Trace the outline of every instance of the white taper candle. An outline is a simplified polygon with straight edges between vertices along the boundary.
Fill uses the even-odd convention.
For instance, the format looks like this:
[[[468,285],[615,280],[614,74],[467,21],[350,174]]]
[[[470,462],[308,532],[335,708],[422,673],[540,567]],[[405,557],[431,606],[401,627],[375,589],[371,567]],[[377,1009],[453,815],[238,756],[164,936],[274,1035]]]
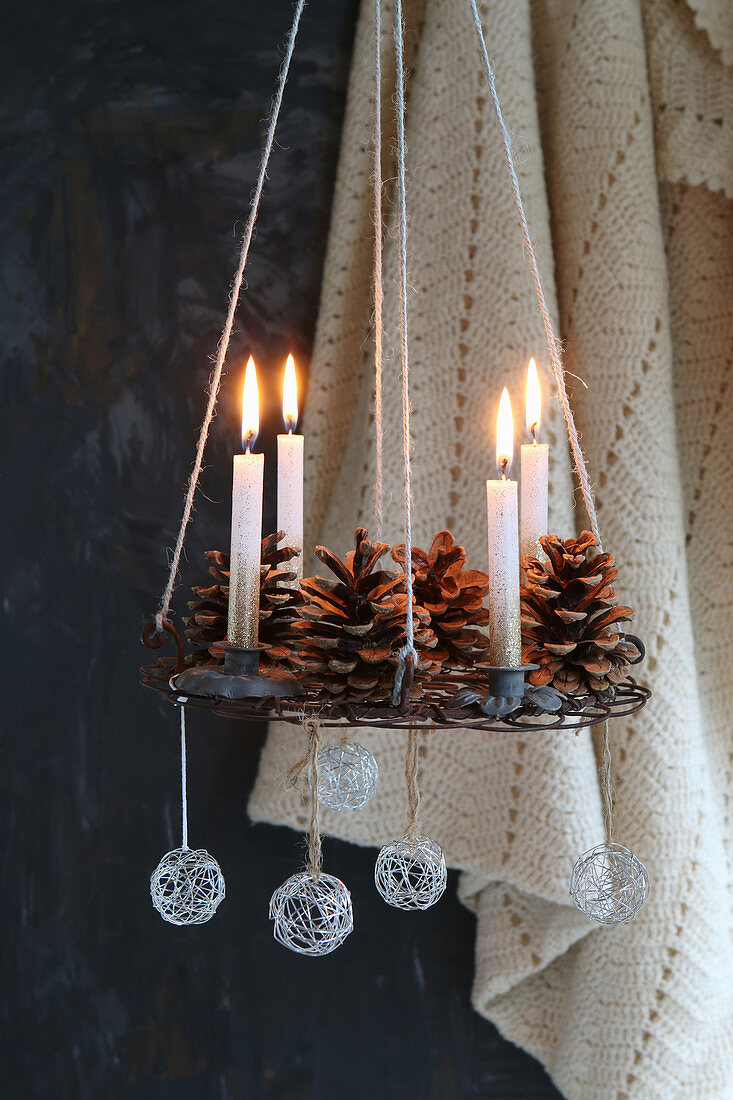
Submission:
[[[521,445],[520,530],[520,559],[525,556],[543,557],[543,553],[538,539],[548,533],[548,470],[549,450],[548,445],[538,443],[541,418],[541,396],[535,360],[531,358],[528,365],[526,397],[526,426],[533,443]]]
[[[548,444],[535,443],[521,445],[521,490],[520,494],[521,512],[520,539],[520,558],[526,556],[543,557],[543,552],[538,539],[548,533],[548,465],[549,451]]]
[[[258,645],[259,633],[260,571],[264,455],[250,453],[259,429],[257,385],[254,362],[250,356],[246,369],[243,402],[242,437],[245,454],[234,455],[233,476],[230,574],[228,613],[228,641],[230,645],[242,648],[253,648]]]
[[[283,418],[289,430],[287,434],[280,434],[277,438],[278,465],[277,470],[277,530],[285,532],[284,545],[296,548],[299,552],[297,557],[284,564],[285,569],[296,574],[295,579],[286,583],[291,587],[297,587],[303,573],[303,470],[304,440],[302,435],[293,434],[298,417],[297,390],[293,357],[289,354],[286,366],[283,394]]]
[[[522,662],[519,570],[518,513],[517,483],[507,478],[513,455],[513,438],[511,406],[507,388],[502,391],[497,428],[497,464],[502,475],[500,480],[488,480],[486,484],[487,499],[489,602],[489,659],[492,667],[519,668]]]

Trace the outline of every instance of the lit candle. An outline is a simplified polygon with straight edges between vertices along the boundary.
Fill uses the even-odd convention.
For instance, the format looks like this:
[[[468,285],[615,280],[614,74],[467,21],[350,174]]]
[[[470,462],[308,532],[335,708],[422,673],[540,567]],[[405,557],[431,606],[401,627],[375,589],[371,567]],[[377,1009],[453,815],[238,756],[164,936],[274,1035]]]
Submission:
[[[297,384],[293,357],[289,354],[286,365],[283,389],[283,419],[288,432],[277,436],[278,462],[277,529],[285,532],[284,545],[298,549],[298,556],[284,565],[286,569],[295,573],[295,578],[287,584],[291,587],[297,587],[302,576],[303,568],[303,465],[304,442],[303,436],[293,434],[298,418]]]
[[[538,442],[541,419],[541,397],[538,374],[535,362],[531,357],[528,365],[526,399],[526,428],[532,442],[521,446],[521,486],[520,559],[525,556],[545,558],[538,539],[548,533],[548,464],[549,446]]]
[[[259,431],[259,418],[257,381],[254,361],[250,356],[246,368],[243,397],[242,438],[243,454],[234,455],[233,474],[230,579],[228,613],[228,644],[240,648],[255,648],[258,644],[262,510],[264,455],[251,452]]]
[[[504,388],[501,398],[497,423],[496,454],[500,480],[488,480],[486,484],[487,498],[488,536],[489,662],[494,667],[515,668],[521,667],[521,646],[518,529],[517,482],[508,479],[513,457],[513,430],[511,405],[508,390]]]

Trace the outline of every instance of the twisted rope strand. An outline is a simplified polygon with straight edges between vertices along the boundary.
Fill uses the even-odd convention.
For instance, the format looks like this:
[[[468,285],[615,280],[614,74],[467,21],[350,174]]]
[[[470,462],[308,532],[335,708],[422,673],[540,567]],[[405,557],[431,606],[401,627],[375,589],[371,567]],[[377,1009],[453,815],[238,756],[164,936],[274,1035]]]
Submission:
[[[567,428],[575,468],[592,530],[598,541],[599,553],[602,549],[596,510],[590,478],[577,431],[565,383],[564,370],[561,358],[561,345],[555,334],[528,225],[511,147],[511,136],[506,124],[496,89],[494,73],[488,54],[477,4],[477,0],[469,0],[478,37],[482,61],[487,78],[493,107],[500,133],[527,256],[544,325],[549,353]]]
[[[609,723],[607,719],[603,724],[602,733],[602,753],[600,773],[600,785],[604,822],[607,842],[610,846],[614,841],[614,835],[613,814],[615,801],[612,762],[609,739]]]
[[[405,771],[409,816],[405,837],[412,840],[419,831],[420,824],[419,813],[421,798],[418,780],[418,731],[413,727],[409,727],[405,759]]]
[[[394,38],[396,57],[396,105],[399,249],[400,259],[399,301],[400,305],[400,342],[402,385],[402,416],[403,440],[405,549],[406,597],[406,643],[399,653],[399,660],[393,692],[393,704],[398,704],[408,656],[412,658],[416,667],[418,662],[414,641],[412,557],[412,518],[410,403],[409,394],[408,318],[407,295],[408,284],[407,267],[406,145],[405,132],[404,20],[401,0],[395,0]]]
[[[309,765],[308,776],[310,792],[311,811],[308,840],[308,870],[317,880],[321,874],[323,860],[319,816],[319,766],[318,755],[321,738],[321,722],[315,718],[309,718],[304,721],[304,728],[308,736],[308,761]]]
[[[208,402],[198,441],[193,468],[188,480],[182,517],[166,584],[155,619],[158,632],[162,632],[162,622],[168,618],[173,590],[177,579],[186,532],[192,513],[194,497],[201,471],[206,442],[218,399],[223,368],[230,342],[234,319],[240,295],[254,229],[257,218],[282,102],[301,17],[306,0],[298,0],[287,41],[285,53],[279,72],[277,88],[271,106],[267,134],[259,166],[257,182],[251,199],[249,215],[243,234],[238,267],[232,283],[226,320],[218,345],[215,363],[210,379]]]
[[[383,288],[382,261],[383,237],[382,196],[383,186],[381,156],[382,137],[381,98],[382,71],[381,66],[381,0],[375,0],[375,18],[374,37],[375,59],[373,140],[373,167],[372,171],[374,236],[374,327],[375,349],[375,436],[376,458],[375,507],[376,539],[381,542],[383,525],[383,412],[382,403],[383,331]]]

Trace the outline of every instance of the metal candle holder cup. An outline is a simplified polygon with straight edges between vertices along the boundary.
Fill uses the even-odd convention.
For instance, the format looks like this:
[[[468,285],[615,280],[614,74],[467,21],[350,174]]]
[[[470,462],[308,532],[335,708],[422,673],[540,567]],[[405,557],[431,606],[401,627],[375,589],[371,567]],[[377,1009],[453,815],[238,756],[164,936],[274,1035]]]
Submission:
[[[260,654],[270,647],[264,646],[246,648],[222,646],[225,658],[224,670],[211,666],[188,668],[174,676],[172,682],[176,691],[205,696],[213,696],[229,699],[280,697],[294,697],[303,693],[303,688],[295,676],[276,668],[268,668],[264,673],[260,669]]]

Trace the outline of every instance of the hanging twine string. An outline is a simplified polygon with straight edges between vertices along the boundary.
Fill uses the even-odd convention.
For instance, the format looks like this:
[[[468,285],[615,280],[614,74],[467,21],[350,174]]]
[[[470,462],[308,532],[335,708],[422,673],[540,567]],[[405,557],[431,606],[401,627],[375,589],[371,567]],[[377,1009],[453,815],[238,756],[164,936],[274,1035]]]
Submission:
[[[602,733],[602,754],[600,772],[600,788],[606,838],[609,845],[614,842],[614,833],[613,816],[615,796],[613,777],[612,762],[609,739],[609,723],[607,719],[603,724]]]
[[[182,810],[182,850],[189,851],[188,838],[187,784],[186,730],[185,721],[185,707],[181,705],[180,712],[180,734],[181,756],[181,788]]]
[[[477,4],[477,0],[469,0],[478,37],[483,67],[487,77],[492,102],[500,133],[527,256],[544,325],[549,353],[567,428],[575,468],[592,530],[598,541],[599,552],[603,552],[591,483],[567,392],[561,356],[561,345],[554,332],[552,320],[545,296],[535,252],[532,242],[522,199],[511,146],[511,136],[506,124],[496,89],[494,73],[488,54]]]
[[[381,107],[381,88],[382,80],[381,57],[381,0],[375,0],[375,23],[374,32],[375,64],[373,138],[373,166],[372,171],[373,193],[374,249],[374,317],[375,361],[375,431],[376,463],[375,505],[376,539],[381,542],[383,525],[383,428],[382,385],[383,349],[383,289],[382,258],[383,236],[382,199],[383,186],[381,158],[382,136]]]
[[[400,350],[401,358],[404,485],[405,559],[406,591],[406,644],[400,651],[393,692],[393,704],[398,705],[407,662],[410,657],[417,668],[418,658],[414,642],[412,557],[412,528],[411,453],[407,291],[408,287],[407,266],[406,150],[405,123],[404,21],[401,0],[395,0],[394,38],[396,55],[396,103],[398,207],[400,271],[399,292],[400,314]]]
[[[300,789],[300,781],[304,774],[307,778],[311,811],[308,838],[308,851],[307,870],[318,880],[322,869],[322,850],[319,817],[319,799],[318,788],[320,771],[318,757],[321,741],[321,720],[312,716],[303,719],[303,728],[307,738],[307,747],[304,756],[287,771],[283,790]]]
[[[419,813],[421,799],[418,780],[418,732],[416,728],[409,727],[405,759],[405,772],[408,802],[409,817],[405,835],[407,839],[413,839],[419,831],[420,826]]]
[[[170,566],[169,575],[155,618],[157,631],[162,633],[163,623],[169,616],[171,600],[178,574],[185,537],[192,510],[210,427],[214,415],[219,393],[223,368],[230,342],[234,319],[240,295],[254,229],[257,218],[289,70],[301,17],[306,0],[298,0],[287,41],[285,53],[279,73],[277,89],[270,110],[267,133],[259,167],[257,182],[251,198],[249,214],[242,238],[239,262],[231,287],[227,317],[217,349],[215,364],[210,378],[208,402],[198,441],[193,468],[188,481],[181,522]]]

